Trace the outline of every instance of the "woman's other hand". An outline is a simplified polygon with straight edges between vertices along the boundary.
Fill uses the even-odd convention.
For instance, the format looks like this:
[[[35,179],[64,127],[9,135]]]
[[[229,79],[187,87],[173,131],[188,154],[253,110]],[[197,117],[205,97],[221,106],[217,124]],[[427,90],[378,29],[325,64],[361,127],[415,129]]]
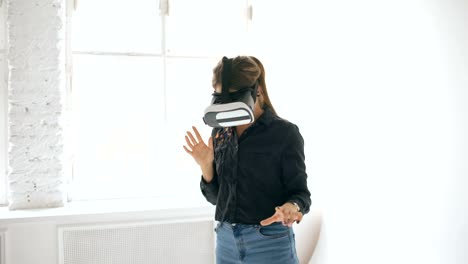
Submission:
[[[272,216],[268,218],[261,221],[260,223],[262,226],[266,226],[271,224],[275,222],[282,222],[283,225],[291,227],[295,221],[298,223],[302,220],[303,214],[297,210],[297,208],[294,204],[287,202],[281,206],[277,206],[275,209],[275,214]]]

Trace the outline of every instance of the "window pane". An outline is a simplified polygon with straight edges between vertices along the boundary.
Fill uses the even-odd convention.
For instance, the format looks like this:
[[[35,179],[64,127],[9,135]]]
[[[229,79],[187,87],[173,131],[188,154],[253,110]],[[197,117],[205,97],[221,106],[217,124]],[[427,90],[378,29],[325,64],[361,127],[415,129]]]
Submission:
[[[249,42],[245,39],[246,29],[245,1],[231,0],[200,0],[196,1],[178,0],[171,0],[170,5],[170,12],[167,18],[167,49],[168,54],[177,55],[206,55],[213,56],[232,55],[240,53]]]
[[[196,196],[200,196],[199,184],[201,173],[199,167],[190,155],[187,154],[182,147],[185,143],[184,137],[186,133],[192,126],[196,126],[203,138],[205,142],[211,133],[211,128],[204,124],[202,120],[204,109],[210,104],[213,91],[211,83],[212,75],[212,71],[218,60],[206,59],[167,59],[167,101],[168,131],[169,137],[167,137],[168,147],[167,158],[178,165],[171,170],[171,175],[175,175],[185,184],[180,186],[179,191],[192,194]]]
[[[251,40],[248,50],[253,54],[265,57],[278,55],[278,50],[284,50],[285,46],[285,40],[290,45],[295,48],[298,44],[294,38],[288,38],[288,32],[302,34],[300,28],[305,26],[301,24],[291,25],[289,21],[292,19],[287,16],[287,13],[294,12],[295,16],[299,15],[296,5],[289,3],[285,6],[285,2],[281,1],[257,0],[253,0],[253,15],[251,23],[249,23],[249,40]],[[303,2],[301,8],[307,8]]]
[[[79,0],[77,10],[73,13],[72,24],[72,49],[75,51],[100,51],[123,52],[136,52],[157,53],[161,53],[161,20],[158,7],[159,1],[155,0]]]
[[[199,125],[204,124],[202,120],[204,110],[211,102],[213,92],[212,81],[213,69],[216,65],[219,59],[197,59],[173,58],[167,60],[167,110],[168,124],[172,127],[178,127],[185,128],[189,126],[197,124]]]
[[[108,198],[141,196],[157,194],[164,190],[165,152],[162,144],[165,138],[163,127],[164,121],[164,99],[162,59],[154,57],[101,56],[91,55],[74,55],[73,93],[74,143],[74,175],[75,199],[86,198]]]

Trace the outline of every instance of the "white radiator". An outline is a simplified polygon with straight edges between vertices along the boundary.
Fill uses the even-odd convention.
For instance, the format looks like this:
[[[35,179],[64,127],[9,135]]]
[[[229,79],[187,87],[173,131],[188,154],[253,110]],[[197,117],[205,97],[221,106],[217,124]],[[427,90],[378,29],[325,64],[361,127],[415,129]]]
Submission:
[[[59,254],[59,264],[167,264],[210,264],[214,263],[214,236],[212,220],[192,220],[176,222],[139,222],[116,224],[108,224],[73,226],[62,226],[58,228]]]

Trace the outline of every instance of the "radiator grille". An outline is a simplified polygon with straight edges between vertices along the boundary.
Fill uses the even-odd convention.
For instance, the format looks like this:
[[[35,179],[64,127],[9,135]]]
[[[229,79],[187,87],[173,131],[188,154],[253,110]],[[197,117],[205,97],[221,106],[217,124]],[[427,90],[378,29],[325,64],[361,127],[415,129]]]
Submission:
[[[63,227],[59,228],[60,264],[152,264],[157,263],[180,264],[205,264],[214,263],[214,244],[213,221],[196,221],[172,223],[132,223],[113,225]]]

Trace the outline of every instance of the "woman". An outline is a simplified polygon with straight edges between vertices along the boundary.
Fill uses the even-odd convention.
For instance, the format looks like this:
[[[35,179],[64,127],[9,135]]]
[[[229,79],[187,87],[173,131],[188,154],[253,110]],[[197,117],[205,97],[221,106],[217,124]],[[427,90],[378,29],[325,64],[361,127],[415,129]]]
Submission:
[[[216,205],[215,219],[218,223],[215,229],[217,235],[216,250],[216,263],[256,263],[283,264],[298,263],[292,226],[294,222],[300,222],[304,214],[308,213],[311,202],[307,182],[303,139],[296,125],[277,116],[268,96],[265,80],[265,71],[260,61],[254,57],[240,56],[231,59],[222,59],[213,70],[213,86],[217,94],[221,93],[224,64],[230,62],[230,81],[229,92],[232,93],[246,87],[253,87],[258,84],[253,112],[255,122],[231,127],[213,128],[211,136],[206,145],[196,127],[192,127],[194,133],[187,131],[184,148],[194,159],[201,168],[202,174],[200,185],[202,193],[210,203]]]

